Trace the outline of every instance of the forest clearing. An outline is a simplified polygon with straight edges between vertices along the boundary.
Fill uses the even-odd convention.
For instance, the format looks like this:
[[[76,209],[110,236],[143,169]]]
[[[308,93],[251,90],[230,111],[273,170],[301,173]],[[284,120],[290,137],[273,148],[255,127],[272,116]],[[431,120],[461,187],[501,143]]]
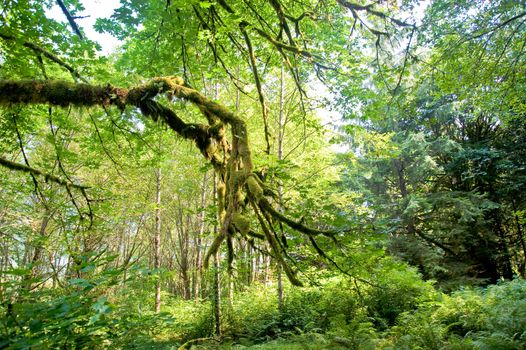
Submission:
[[[0,5],[0,349],[438,349],[526,349],[526,5],[521,1],[503,0],[1,0]]]

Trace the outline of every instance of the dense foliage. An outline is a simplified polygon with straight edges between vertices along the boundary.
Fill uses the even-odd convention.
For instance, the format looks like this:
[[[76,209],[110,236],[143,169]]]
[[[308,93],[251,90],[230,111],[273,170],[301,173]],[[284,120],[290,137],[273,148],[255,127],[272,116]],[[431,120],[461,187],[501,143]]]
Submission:
[[[90,37],[94,31],[83,24],[86,0],[4,1],[0,3],[0,349],[231,349],[521,349],[526,347],[526,236],[526,96],[524,92],[526,34],[524,5],[516,1],[453,1],[241,0],[124,0],[93,27],[120,40],[108,56]]]

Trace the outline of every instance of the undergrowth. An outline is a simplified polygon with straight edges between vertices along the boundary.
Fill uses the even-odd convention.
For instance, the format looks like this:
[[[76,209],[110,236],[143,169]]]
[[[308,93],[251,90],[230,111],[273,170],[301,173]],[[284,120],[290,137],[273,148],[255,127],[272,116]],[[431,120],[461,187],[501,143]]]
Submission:
[[[448,294],[437,292],[429,282],[423,282],[414,270],[397,268],[385,274],[372,283],[365,283],[340,277],[324,278],[319,285],[299,289],[286,285],[284,304],[279,309],[275,285],[254,284],[235,294],[233,300],[222,298],[222,342],[214,340],[214,319],[211,301],[185,300],[163,295],[163,311],[159,314],[153,313],[151,305],[144,300],[152,301],[152,282],[146,278],[136,278],[122,294],[111,293],[113,284],[84,280],[74,280],[65,291],[42,291],[19,297],[13,304],[3,300],[0,322],[0,349],[178,349],[182,344],[195,339],[201,339],[192,345],[194,349],[468,349],[526,349],[526,281],[519,278],[483,288],[467,288]]]

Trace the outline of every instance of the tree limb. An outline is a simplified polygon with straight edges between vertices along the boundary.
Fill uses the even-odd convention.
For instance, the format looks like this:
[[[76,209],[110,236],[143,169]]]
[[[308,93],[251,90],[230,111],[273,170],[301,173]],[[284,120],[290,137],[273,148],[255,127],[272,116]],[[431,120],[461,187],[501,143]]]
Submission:
[[[20,40],[13,36],[1,33],[0,34],[0,38],[5,40],[18,41],[22,43],[22,46],[26,47],[34,51],[37,55],[42,55],[45,57],[61,66],[70,72],[73,77],[84,82],[87,82],[78,72],[77,70],[54,54],[39,46],[33,43],[28,41]]]
[[[73,30],[82,41],[84,39],[79,27],[78,26],[75,21],[75,18],[80,18],[78,17],[73,17],[70,13],[65,5],[62,0],[56,0],[59,6],[66,17],[69,23]]]
[[[43,172],[37,169],[21,164],[8,160],[0,156],[0,165],[7,168],[11,170],[26,172],[38,176],[43,176],[46,181],[50,181],[66,187],[79,189],[84,190],[90,188],[87,186],[79,185],[62,179],[56,176],[49,174]]]
[[[383,19],[387,19],[393,23],[399,26],[404,27],[413,27],[414,25],[398,19],[389,16],[383,12],[378,10],[374,9],[374,3],[369,4],[367,5],[363,5],[355,3],[345,0],[336,0],[340,5],[350,10],[354,14],[355,11],[365,11],[370,14],[379,18]]]

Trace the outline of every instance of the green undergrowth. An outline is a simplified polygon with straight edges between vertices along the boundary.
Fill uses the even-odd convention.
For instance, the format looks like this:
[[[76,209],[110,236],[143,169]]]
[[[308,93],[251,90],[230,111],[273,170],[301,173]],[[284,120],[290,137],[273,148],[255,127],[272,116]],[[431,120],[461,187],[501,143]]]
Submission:
[[[165,294],[162,312],[158,314],[152,313],[153,282],[149,277],[137,278],[118,293],[100,277],[95,281],[77,279],[71,281],[67,289],[59,291],[46,290],[25,295],[14,303],[2,303],[0,325],[0,349],[177,349],[186,342],[199,339],[191,344],[192,349],[493,349],[526,349],[526,281],[519,279],[504,282],[484,288],[468,288],[448,294],[437,292],[430,283],[421,280],[414,269],[399,267],[381,275],[373,282],[367,283],[336,277],[321,279],[319,285],[301,288],[286,285],[283,307],[279,309],[275,285],[254,284],[236,292],[232,301],[222,296],[222,342],[214,341],[214,323],[212,303],[205,300],[182,300]]]

